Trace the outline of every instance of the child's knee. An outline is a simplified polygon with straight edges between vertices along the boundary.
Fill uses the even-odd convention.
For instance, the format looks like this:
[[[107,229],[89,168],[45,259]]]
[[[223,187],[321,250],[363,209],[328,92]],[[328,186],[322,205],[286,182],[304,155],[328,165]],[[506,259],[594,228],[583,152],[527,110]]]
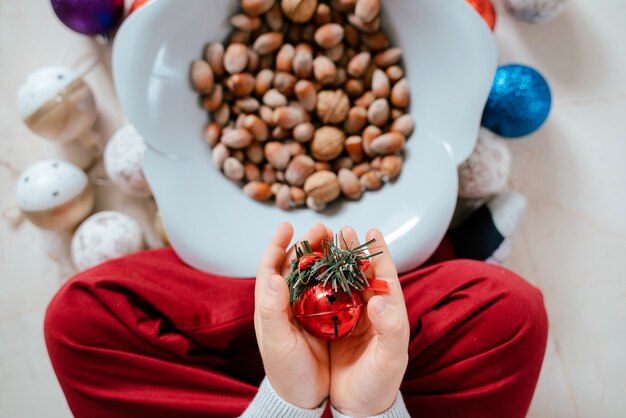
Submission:
[[[548,322],[542,294],[539,290],[521,277],[506,268],[496,265],[470,260],[457,260],[452,262],[456,270],[468,272],[468,282],[471,282],[471,293],[480,300],[488,301],[484,314],[484,319],[491,324],[494,330],[501,330],[502,338],[510,338],[512,333],[516,333],[519,339],[529,338],[540,346],[545,344],[548,328]]]

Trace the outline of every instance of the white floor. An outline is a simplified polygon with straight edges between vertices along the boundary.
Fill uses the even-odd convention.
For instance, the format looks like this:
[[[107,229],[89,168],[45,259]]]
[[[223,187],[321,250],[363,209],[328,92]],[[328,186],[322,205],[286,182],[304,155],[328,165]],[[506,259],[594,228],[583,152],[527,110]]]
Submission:
[[[519,23],[510,17],[496,0],[499,20],[496,34],[502,63],[526,63],[540,70],[551,83],[555,104],[549,121],[536,135],[510,143],[515,158],[510,188],[524,193],[530,200],[529,216],[517,240],[508,266],[542,288],[550,318],[551,332],[547,356],[529,416],[535,418],[582,417],[626,417],[626,279],[626,187],[626,26],[626,0],[571,0],[568,12],[549,24],[534,26]],[[67,252],[68,236],[41,232],[26,222],[13,227],[5,217],[0,222],[0,416],[16,418],[71,416],[46,356],[41,329],[45,306],[58,287],[73,271]],[[2,62],[0,89],[0,213],[14,206],[13,189],[18,173],[32,163],[54,153],[54,147],[30,133],[18,117],[14,100],[17,88],[30,71],[49,64],[72,65],[86,55],[93,55],[97,49],[89,40],[69,32],[53,17],[49,0],[1,0],[0,5],[0,55]],[[96,93],[101,115],[99,124],[105,138],[124,122],[113,93],[110,75],[101,65],[86,77]],[[149,202],[123,197],[107,186],[101,186],[98,198],[98,208],[118,208],[139,218],[149,231],[154,208]],[[148,242],[158,242],[151,230]]]

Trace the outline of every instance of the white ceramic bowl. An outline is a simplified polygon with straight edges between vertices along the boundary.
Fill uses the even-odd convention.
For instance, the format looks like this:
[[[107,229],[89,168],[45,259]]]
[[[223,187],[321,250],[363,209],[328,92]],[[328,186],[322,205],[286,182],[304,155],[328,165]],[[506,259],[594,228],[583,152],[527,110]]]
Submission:
[[[309,210],[282,211],[271,205],[257,203],[246,197],[238,186],[226,180],[211,163],[210,152],[202,137],[208,115],[199,107],[197,94],[191,89],[188,77],[190,62],[200,57],[207,42],[223,40],[229,29],[228,18],[237,8],[237,0],[154,0],[133,14],[122,26],[116,36],[113,52],[114,80],[123,111],[149,145],[144,162],[145,173],[161,211],[165,228],[175,250],[187,263],[201,270],[231,277],[252,277],[260,255],[279,222],[288,221],[294,225],[297,237],[318,221],[336,230],[343,225],[352,225],[362,237],[369,228],[376,227],[383,231],[399,271],[407,271],[416,267],[431,255],[446,231],[455,206],[457,190],[457,165],[468,157],[475,144],[481,116],[496,68],[496,49],[492,34],[477,13],[463,0],[385,0],[384,5],[386,30],[403,50],[406,69],[412,95],[411,111],[417,123],[417,129],[407,144],[407,159],[400,179],[377,192],[368,192],[359,202],[342,202],[319,214]]]

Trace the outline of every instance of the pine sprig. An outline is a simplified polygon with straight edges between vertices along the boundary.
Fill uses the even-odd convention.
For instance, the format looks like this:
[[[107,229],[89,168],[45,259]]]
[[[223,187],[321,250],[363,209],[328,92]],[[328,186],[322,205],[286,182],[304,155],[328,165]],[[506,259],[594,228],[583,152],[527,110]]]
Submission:
[[[326,240],[322,242],[321,252],[314,252],[309,242],[305,240],[295,247],[296,256],[292,261],[291,271],[287,279],[290,290],[290,299],[291,303],[297,300],[308,287],[321,283],[325,286],[330,283],[334,291],[342,290],[351,295],[353,291],[362,291],[369,287],[369,282],[362,267],[363,261],[367,261],[383,252],[381,251],[371,254],[366,253],[367,248],[377,240],[373,239],[353,248],[353,242],[347,243],[342,233],[335,235],[334,241]],[[306,256],[315,261],[301,269],[301,262]],[[346,248],[342,249],[340,243]]]

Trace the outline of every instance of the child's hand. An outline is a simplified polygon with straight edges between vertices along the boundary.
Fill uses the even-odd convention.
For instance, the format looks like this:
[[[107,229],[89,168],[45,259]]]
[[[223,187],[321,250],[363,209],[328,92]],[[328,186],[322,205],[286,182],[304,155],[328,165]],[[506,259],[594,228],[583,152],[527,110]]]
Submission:
[[[365,416],[378,415],[391,407],[397,396],[408,362],[409,325],[405,302],[395,266],[383,237],[379,231],[373,230],[367,233],[367,240],[375,238],[376,242],[372,244],[371,253],[382,250],[382,254],[372,258],[368,277],[386,280],[389,284],[389,292],[381,295],[368,294],[367,315],[362,316],[359,325],[349,337],[331,342],[330,347],[331,371],[331,386],[330,399],[333,406],[345,415],[354,416]],[[357,242],[356,234],[352,228],[342,228],[346,243]]]
[[[319,407],[328,396],[330,381],[328,344],[304,333],[291,313],[289,301],[289,291],[284,276],[289,273],[291,259],[295,257],[293,248],[286,254],[286,249],[293,237],[293,228],[288,223],[282,223],[279,227],[264,253],[258,267],[255,292],[255,327],[258,344],[268,379],[274,390],[286,401],[301,408],[312,409]],[[302,239],[308,240],[317,249],[322,241],[331,238],[332,234],[323,225],[317,224]]]

